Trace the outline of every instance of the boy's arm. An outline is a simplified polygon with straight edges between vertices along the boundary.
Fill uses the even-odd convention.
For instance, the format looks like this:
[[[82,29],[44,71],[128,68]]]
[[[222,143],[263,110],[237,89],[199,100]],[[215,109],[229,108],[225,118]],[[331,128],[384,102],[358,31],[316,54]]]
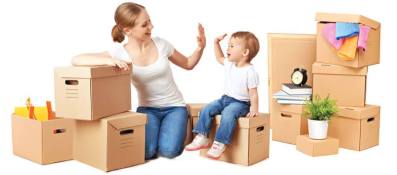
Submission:
[[[250,107],[250,111],[247,115],[247,117],[254,117],[259,115],[258,108],[258,97],[257,88],[251,88],[247,90],[249,91],[249,93],[251,106]]]
[[[214,50],[215,56],[218,62],[223,65],[224,64],[224,60],[225,58],[220,45],[219,42],[224,39],[224,37],[228,34],[224,34],[220,36],[216,38],[215,37],[214,44]]]

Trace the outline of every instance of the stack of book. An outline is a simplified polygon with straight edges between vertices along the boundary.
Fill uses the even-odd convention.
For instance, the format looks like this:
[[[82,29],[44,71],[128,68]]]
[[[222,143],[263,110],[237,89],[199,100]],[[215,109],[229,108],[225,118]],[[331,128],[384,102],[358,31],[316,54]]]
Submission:
[[[273,98],[277,99],[277,102],[280,104],[305,104],[305,101],[311,100],[312,92],[312,88],[309,86],[308,85],[298,86],[291,83],[286,83],[282,85],[282,90],[277,92],[278,93],[273,94]]]

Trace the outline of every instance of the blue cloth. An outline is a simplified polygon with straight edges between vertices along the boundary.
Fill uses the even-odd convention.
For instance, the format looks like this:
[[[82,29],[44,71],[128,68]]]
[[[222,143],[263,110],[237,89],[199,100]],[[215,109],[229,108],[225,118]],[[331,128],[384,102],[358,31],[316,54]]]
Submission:
[[[161,156],[169,158],[173,158],[180,155],[183,152],[184,142],[186,136],[186,132],[188,117],[188,112],[186,107],[164,107],[160,108],[150,107],[138,107],[136,112],[147,114],[147,123],[145,126],[145,160],[151,159],[157,157],[157,153]]]
[[[354,36],[359,34],[359,24],[357,23],[352,23],[340,22],[336,22],[336,35],[335,35],[337,40],[342,39],[340,38],[345,38]]]
[[[214,101],[205,106],[200,112],[199,120],[193,130],[194,133],[201,134],[206,136],[209,134],[212,120],[216,115],[221,114],[221,119],[219,127],[216,132],[215,136],[215,140],[224,144],[230,144],[231,140],[238,118],[246,115],[249,111],[250,106],[250,102],[242,101],[236,99],[225,95],[223,95],[222,98]]]

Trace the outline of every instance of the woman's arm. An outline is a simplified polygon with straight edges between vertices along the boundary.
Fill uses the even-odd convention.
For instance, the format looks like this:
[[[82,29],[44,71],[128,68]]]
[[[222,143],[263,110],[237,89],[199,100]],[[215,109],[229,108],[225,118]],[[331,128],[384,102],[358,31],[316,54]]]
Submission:
[[[116,66],[125,70],[128,70],[129,68],[126,61],[125,63],[125,61],[113,58],[111,56],[108,52],[102,52],[98,53],[87,53],[78,55],[73,57],[71,61],[72,65],[77,66],[88,66],[103,65]]]
[[[201,57],[206,44],[206,40],[205,36],[204,29],[200,23],[198,27],[199,35],[197,38],[197,42],[198,46],[197,47],[191,56],[187,57],[182,54],[175,49],[173,53],[170,57],[170,61],[174,63],[176,65],[187,70],[191,70],[196,66],[199,61]]]

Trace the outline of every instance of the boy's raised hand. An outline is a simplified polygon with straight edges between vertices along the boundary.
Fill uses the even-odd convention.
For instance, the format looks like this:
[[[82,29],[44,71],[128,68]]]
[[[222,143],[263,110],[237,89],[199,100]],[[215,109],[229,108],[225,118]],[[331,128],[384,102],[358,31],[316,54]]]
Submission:
[[[218,43],[222,40],[228,35],[226,33],[222,35],[215,38],[214,42],[217,43]]]
[[[204,30],[203,26],[199,23],[198,28],[198,33],[197,40],[198,46],[200,49],[204,49],[206,45],[206,39]]]

